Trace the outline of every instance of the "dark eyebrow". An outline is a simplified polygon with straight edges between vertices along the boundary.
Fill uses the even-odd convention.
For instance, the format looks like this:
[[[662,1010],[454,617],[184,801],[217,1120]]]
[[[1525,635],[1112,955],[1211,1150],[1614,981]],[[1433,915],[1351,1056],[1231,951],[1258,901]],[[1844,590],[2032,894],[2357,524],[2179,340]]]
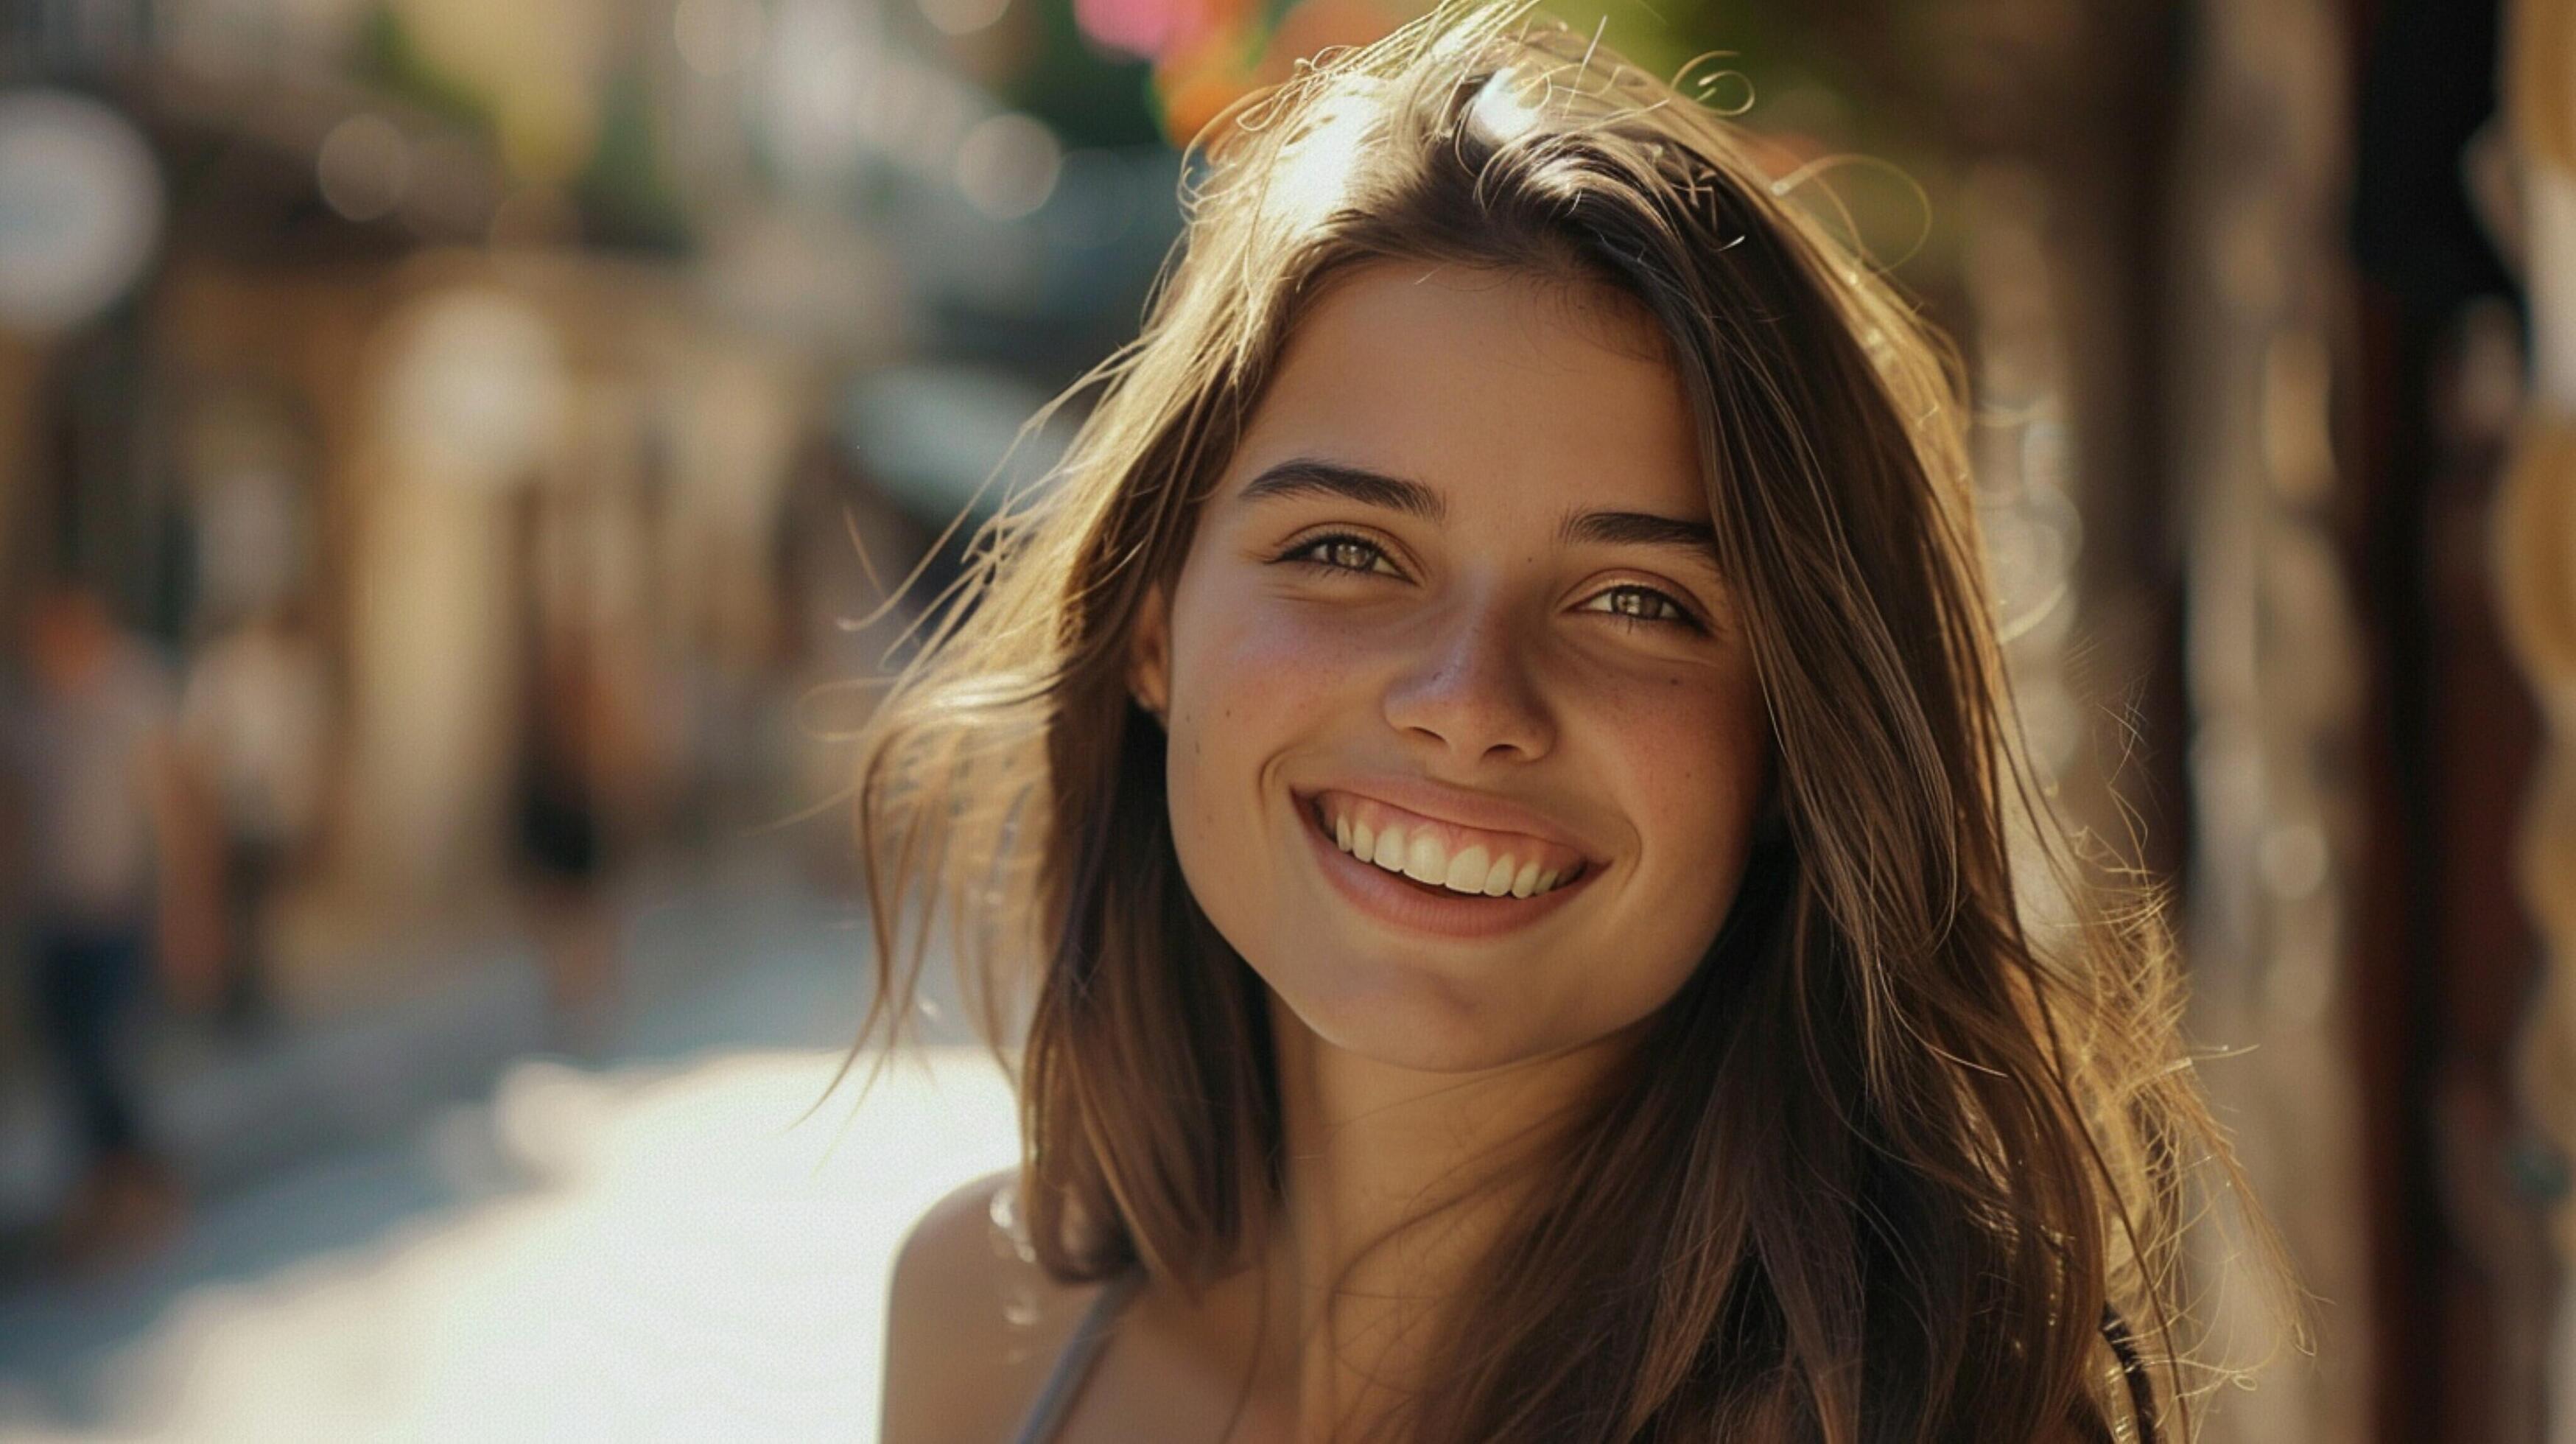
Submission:
[[[1308,458],[1296,458],[1271,465],[1246,484],[1238,496],[1243,501],[1306,496],[1338,497],[1413,515],[1435,523],[1445,521],[1446,505],[1439,493],[1423,483],[1342,464]]]
[[[1645,546],[1685,553],[1714,570],[1720,570],[1714,527],[1709,523],[1638,512],[1606,510],[1569,511],[1561,521],[1556,535],[1561,543]]]

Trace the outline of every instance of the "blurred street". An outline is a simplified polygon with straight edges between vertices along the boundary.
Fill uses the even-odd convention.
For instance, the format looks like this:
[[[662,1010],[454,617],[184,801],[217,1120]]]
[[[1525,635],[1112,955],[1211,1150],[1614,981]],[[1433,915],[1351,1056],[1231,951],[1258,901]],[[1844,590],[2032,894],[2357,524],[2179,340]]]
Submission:
[[[200,1064],[200,1076],[250,1104],[263,1089],[295,1087],[294,1067],[371,1054],[382,1105],[444,1083],[456,1101],[421,1106],[286,1166],[207,1192],[168,1250],[117,1273],[43,1279],[0,1297],[0,1438],[873,1438],[886,1266],[904,1227],[946,1188],[1015,1156],[1010,1103],[997,1071],[952,1023],[925,1017],[929,1050],[884,1076],[861,1105],[854,1079],[824,1099],[864,1004],[860,917],[799,887],[790,870],[756,856],[667,884],[641,879],[618,890],[625,1001],[587,1057],[509,1046],[544,1029],[543,984],[534,956],[497,947],[441,1000],[261,1051],[257,1071]],[[191,1138],[270,1148],[201,1099]]]
[[[1007,1092],[935,992],[922,1064],[825,1097],[868,1001],[849,745],[956,598],[996,514],[1041,505],[1148,311],[1206,164],[1203,127],[1308,65],[1422,15],[1430,0],[44,0],[0,9],[0,1438],[872,1438],[888,1251],[924,1204],[1015,1152]],[[2576,1442],[2576,802],[2576,1],[1654,0],[1546,8],[1733,121],[1753,163],[1954,336],[1970,391],[1976,515],[2017,711],[2052,810],[2172,902],[2213,1099],[2322,1307],[2315,1353],[2215,1414],[2206,1441]],[[2216,1225],[2187,1266],[2220,1279],[2233,1244]]]

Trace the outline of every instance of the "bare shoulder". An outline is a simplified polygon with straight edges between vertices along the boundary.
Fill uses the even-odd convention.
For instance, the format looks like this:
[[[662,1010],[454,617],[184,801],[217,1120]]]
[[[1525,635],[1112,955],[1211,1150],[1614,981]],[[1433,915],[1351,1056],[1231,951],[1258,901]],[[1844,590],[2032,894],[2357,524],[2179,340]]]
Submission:
[[[899,1247],[889,1294],[881,1431],[882,1444],[991,1444],[1008,1441],[1097,1287],[1060,1285],[1016,1249],[994,1218],[994,1196],[1016,1176],[1005,1171],[979,1178],[949,1193],[922,1215]]]

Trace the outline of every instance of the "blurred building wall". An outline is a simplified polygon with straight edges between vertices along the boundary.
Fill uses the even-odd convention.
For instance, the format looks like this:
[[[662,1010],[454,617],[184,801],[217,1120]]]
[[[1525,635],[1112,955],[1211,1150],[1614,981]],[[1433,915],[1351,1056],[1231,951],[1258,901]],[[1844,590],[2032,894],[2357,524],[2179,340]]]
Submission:
[[[2313,1360],[2300,1356],[2243,1288],[2215,1288],[2204,1320],[2220,1363],[2271,1366],[2251,1396],[2213,1395],[2215,1438],[2343,1440],[2373,1437],[2373,1276],[2359,1063],[2355,1055],[2355,899],[2365,876],[2369,821],[2359,772],[2366,661],[2352,611],[2334,505],[2341,484],[2332,443],[2332,381],[2349,344],[2349,277],[2340,262],[2348,53],[2337,16],[2315,0],[2200,5],[2177,164],[2172,290],[2176,501],[2186,515],[2190,777],[2196,815],[2188,919],[2196,1041],[2215,1055],[2203,1066],[2222,1118],[2234,1129],[2257,1194],[2287,1238],[2304,1287],[2323,1299]],[[2230,1199],[2215,1199],[2201,1255],[2218,1281],[2230,1256],[2250,1247]]]

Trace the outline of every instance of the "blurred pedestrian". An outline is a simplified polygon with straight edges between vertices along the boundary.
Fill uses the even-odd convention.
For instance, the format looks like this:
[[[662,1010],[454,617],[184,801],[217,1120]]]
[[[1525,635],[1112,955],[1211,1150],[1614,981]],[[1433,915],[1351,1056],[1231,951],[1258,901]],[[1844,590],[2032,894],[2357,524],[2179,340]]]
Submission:
[[[193,776],[202,777],[210,789],[219,833],[223,943],[216,1002],[219,1017],[239,1031],[270,1020],[275,1004],[265,945],[267,914],[278,890],[313,845],[322,803],[332,731],[328,682],[320,652],[294,611],[280,606],[208,643],[192,666],[180,707],[180,733]]]
[[[527,654],[520,756],[516,772],[515,823],[522,874],[535,903],[556,1028],[562,1041],[578,1051],[590,1052],[605,1043],[617,998],[615,919],[602,890],[609,859],[604,751],[612,722],[612,705],[597,667],[594,642],[580,629],[558,626],[542,634]]]
[[[181,1214],[175,1176],[145,1135],[131,1063],[131,1024],[155,977],[156,960],[182,998],[199,1002],[209,990],[214,953],[202,829],[175,743],[173,687],[164,668],[145,643],[117,627],[96,591],[66,583],[40,594],[26,619],[23,684],[0,713],[0,755],[10,786],[35,1004],[41,1039],[69,1088],[80,1133],[82,1170],[60,1216],[57,1243],[76,1262],[137,1248],[169,1231]]]

